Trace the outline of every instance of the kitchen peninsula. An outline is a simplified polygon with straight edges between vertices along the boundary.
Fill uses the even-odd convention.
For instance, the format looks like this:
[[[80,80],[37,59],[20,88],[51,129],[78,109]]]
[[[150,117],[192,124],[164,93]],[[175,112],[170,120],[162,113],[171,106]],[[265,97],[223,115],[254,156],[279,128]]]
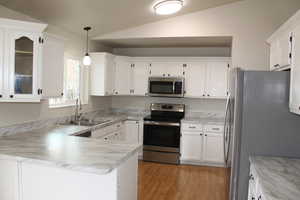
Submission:
[[[115,200],[137,200],[137,177],[139,144],[130,144],[123,142],[116,143],[92,138],[76,137],[77,134],[89,131],[91,127],[83,126],[61,125],[53,125],[25,132],[1,137],[0,144],[0,185],[3,190],[0,191],[0,199],[27,200],[63,200],[67,199],[78,200],[87,199],[92,200],[96,199]]]

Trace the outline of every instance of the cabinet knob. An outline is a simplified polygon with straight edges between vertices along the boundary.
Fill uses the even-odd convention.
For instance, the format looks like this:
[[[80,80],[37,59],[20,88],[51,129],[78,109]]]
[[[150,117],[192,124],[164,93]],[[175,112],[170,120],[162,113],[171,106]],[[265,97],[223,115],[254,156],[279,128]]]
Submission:
[[[62,92],[61,95],[62,96],[65,94]]]
[[[2,95],[0,95],[0,98],[2,98]]]
[[[203,136],[203,134],[200,134],[200,136]]]
[[[170,74],[167,75],[170,76]]]
[[[10,95],[10,98],[13,98],[14,96],[15,95]]]
[[[205,97],[205,94],[201,95],[204,97]]]
[[[204,135],[207,136],[207,134]]]
[[[210,95],[211,94],[206,95],[209,97]]]

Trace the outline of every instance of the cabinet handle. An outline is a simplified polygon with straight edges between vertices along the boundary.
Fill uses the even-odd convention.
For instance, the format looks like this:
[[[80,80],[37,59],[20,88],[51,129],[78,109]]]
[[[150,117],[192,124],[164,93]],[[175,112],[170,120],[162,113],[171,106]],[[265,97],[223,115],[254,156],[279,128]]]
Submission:
[[[14,96],[15,95],[10,95],[10,98],[13,98]]]
[[[220,128],[212,128],[212,130],[220,130]]]
[[[0,95],[0,98],[2,98],[2,95]]]
[[[65,94],[62,92],[61,95],[62,96]]]
[[[189,126],[189,128],[195,129],[197,127],[195,126]]]
[[[207,136],[207,134],[204,135]]]
[[[280,67],[280,65],[279,64],[275,64],[274,67],[277,68],[275,67]]]
[[[258,198],[258,200],[261,200],[262,199],[261,194]]]

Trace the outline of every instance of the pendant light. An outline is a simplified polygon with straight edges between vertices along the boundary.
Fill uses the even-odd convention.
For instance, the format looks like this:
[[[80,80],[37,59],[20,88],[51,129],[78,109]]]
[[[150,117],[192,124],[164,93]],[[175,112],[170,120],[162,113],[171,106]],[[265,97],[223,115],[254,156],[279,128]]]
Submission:
[[[90,66],[92,61],[90,56],[89,53],[89,38],[88,31],[92,30],[91,29],[91,27],[84,27],[84,29],[87,33],[86,48],[86,53],[83,59],[83,65],[88,66]]]

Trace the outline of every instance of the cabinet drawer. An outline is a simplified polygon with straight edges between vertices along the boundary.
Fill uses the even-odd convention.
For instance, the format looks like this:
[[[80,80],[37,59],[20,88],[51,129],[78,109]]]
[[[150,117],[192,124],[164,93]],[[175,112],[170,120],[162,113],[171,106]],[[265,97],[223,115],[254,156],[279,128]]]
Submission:
[[[194,124],[190,123],[183,123],[182,126],[182,130],[185,131],[196,131],[200,132],[198,131],[203,131],[203,127],[202,124],[200,124],[192,123]]]
[[[210,132],[219,133],[223,133],[224,127],[225,126],[219,125],[205,125],[204,128],[205,132]]]

